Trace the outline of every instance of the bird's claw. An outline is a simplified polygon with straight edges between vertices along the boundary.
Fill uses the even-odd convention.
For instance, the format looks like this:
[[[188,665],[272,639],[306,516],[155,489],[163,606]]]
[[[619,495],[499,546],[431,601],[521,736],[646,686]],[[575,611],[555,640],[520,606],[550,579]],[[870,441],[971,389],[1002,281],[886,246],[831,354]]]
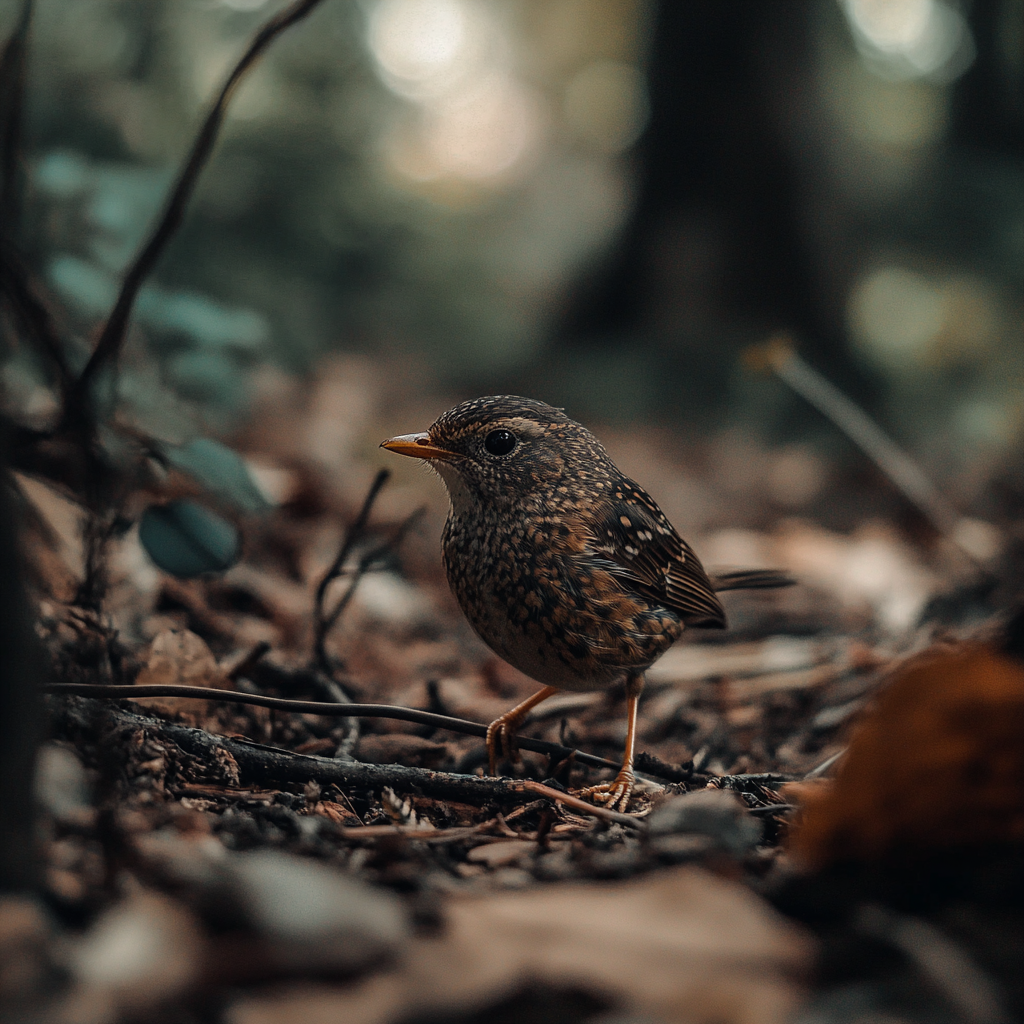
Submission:
[[[488,767],[489,775],[493,776],[497,775],[498,755],[499,748],[505,759],[515,764],[521,762],[521,756],[515,741],[515,727],[518,723],[503,716],[492,722],[488,727],[486,735],[486,744],[488,755]]]
[[[609,809],[626,812],[635,783],[635,777],[632,771],[620,771],[618,775],[610,782],[588,787],[579,791],[577,795],[584,797],[590,797],[595,803],[603,805]]]

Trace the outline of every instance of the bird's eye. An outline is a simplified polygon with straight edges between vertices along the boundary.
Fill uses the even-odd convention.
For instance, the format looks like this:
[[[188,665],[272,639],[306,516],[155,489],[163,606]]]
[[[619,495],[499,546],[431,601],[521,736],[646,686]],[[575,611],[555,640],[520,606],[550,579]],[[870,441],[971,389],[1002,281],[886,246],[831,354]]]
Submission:
[[[495,456],[503,456],[508,454],[516,447],[517,439],[513,433],[503,428],[489,432],[485,439],[484,446],[488,453]]]

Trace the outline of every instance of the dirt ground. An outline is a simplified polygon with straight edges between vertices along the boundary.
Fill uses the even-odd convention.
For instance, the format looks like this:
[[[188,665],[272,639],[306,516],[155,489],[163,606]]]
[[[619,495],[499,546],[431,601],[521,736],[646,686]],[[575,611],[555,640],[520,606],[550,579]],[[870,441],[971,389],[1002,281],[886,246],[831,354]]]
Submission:
[[[616,761],[626,735],[623,693],[561,694],[540,706],[521,735],[557,745],[556,753],[525,752],[503,781],[486,779],[483,740],[426,722],[304,713],[207,699],[149,696],[127,701],[57,693],[46,698],[49,736],[38,759],[39,854],[46,898],[0,902],[0,933],[6,934],[0,989],[15,1021],[91,1022],[550,1021],[1009,1021],[1024,1010],[1019,978],[1022,826],[1019,735],[1023,688],[1009,617],[1022,544],[1019,511],[1009,499],[974,529],[991,545],[983,567],[925,525],[884,482],[804,449],[764,449],[744,437],[680,438],[653,427],[626,431],[591,424],[620,465],[652,494],[709,567],[785,567],[800,583],[785,591],[723,594],[731,629],[690,632],[650,670],[639,713],[640,781],[626,817],[594,814],[553,797],[611,776],[565,748]],[[33,593],[52,683],[214,687],[229,693],[338,704],[386,704],[485,724],[537,689],[475,638],[446,587],[438,548],[447,499],[436,477],[375,447],[383,437],[424,428],[455,396],[418,394],[414,381],[387,380],[364,359],[330,362],[310,386],[267,372],[258,415],[233,440],[275,510],[244,522],[245,557],[224,575],[185,582],[158,572],[131,530],[111,545],[109,591],[99,614],[72,604],[83,562],[77,509],[54,489],[24,477]],[[985,650],[998,662],[960,669],[931,723],[892,703],[871,749],[885,695],[925,674],[924,693],[946,693],[931,660]],[[323,607],[346,602],[317,653],[317,588],[346,538],[351,549]],[[361,531],[350,530],[379,466],[392,470]],[[903,805],[910,792],[929,810],[916,818]]]

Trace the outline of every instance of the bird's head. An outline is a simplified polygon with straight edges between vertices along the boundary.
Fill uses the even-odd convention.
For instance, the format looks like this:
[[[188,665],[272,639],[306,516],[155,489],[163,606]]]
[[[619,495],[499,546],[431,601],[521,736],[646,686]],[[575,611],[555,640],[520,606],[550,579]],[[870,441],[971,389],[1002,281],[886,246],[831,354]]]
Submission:
[[[485,502],[493,506],[509,505],[542,492],[555,504],[569,482],[591,474],[598,475],[607,462],[607,454],[593,435],[559,409],[532,399],[514,396],[489,396],[464,402],[442,414],[425,432],[400,436],[384,441],[381,446],[397,453],[423,459],[443,478],[457,513],[466,504]]]

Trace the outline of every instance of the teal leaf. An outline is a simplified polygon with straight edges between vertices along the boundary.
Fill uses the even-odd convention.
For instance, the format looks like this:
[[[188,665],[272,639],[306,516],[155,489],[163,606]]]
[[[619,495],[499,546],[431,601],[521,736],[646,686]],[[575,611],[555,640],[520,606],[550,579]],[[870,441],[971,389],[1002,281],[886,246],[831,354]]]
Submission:
[[[189,500],[177,500],[161,506],[150,506],[143,515],[139,529],[140,541],[154,563],[165,572],[180,578],[191,578],[206,573],[226,571],[239,559],[241,548],[240,535],[232,524],[204,506]]]
[[[164,446],[161,450],[168,463],[175,468],[189,475],[213,495],[229,503],[242,512],[249,514],[264,512],[273,507],[256,485],[239,455],[229,447],[209,438],[196,438],[180,446]]]
[[[167,368],[168,381],[181,396],[206,405],[229,409],[237,409],[244,403],[246,392],[245,378],[236,360],[223,351],[188,351],[179,354],[169,361]]]

